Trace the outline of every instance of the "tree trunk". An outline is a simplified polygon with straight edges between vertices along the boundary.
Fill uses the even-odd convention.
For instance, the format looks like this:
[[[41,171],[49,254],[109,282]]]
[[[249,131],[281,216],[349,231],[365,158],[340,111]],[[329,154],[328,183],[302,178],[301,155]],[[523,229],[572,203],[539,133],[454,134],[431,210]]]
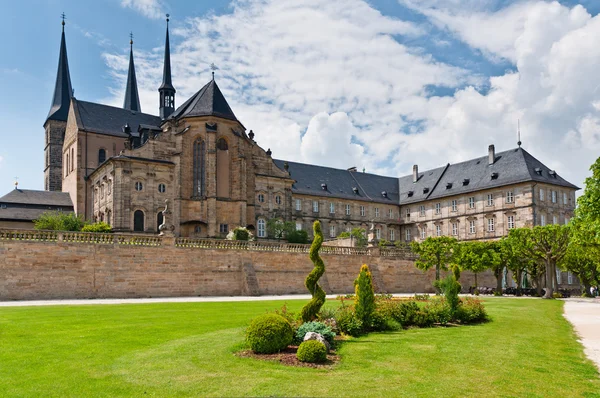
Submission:
[[[553,273],[555,278],[555,273],[552,264],[550,260],[546,260],[546,275],[545,279],[546,285],[546,291],[544,296],[542,297],[545,299],[552,299],[554,290],[553,289],[553,284],[554,280],[553,275]]]
[[[583,282],[584,288],[584,297],[592,297],[591,291],[591,287],[592,287],[590,283]]]
[[[536,292],[538,297],[541,297],[542,295],[542,275],[537,275],[535,279],[536,285]]]
[[[474,273],[475,283],[475,289],[477,289],[478,285],[478,273],[476,272]]]
[[[501,267],[500,269],[496,269],[494,272],[496,279],[497,284],[496,285],[496,292],[501,295],[502,295],[502,282],[503,270]]]
[[[440,265],[438,265],[440,264],[436,265],[436,281],[440,280]]]
[[[516,285],[517,283],[516,292],[516,296],[520,297],[521,295],[522,297],[522,279],[523,271],[520,269],[519,268],[516,272]]]

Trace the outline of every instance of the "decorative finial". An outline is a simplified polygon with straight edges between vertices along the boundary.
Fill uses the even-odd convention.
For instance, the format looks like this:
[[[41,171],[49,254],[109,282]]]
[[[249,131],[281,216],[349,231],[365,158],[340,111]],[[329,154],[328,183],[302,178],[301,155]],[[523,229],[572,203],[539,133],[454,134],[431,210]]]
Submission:
[[[130,32],[130,44],[131,48],[133,44],[133,37],[134,37],[132,32]]]
[[[522,143],[521,141],[520,124],[520,119],[518,119],[518,145],[520,149]]]
[[[267,156],[269,156],[269,158],[272,154],[272,152],[269,147],[268,150],[266,152]]]
[[[15,184],[15,190],[19,189],[18,188],[18,177],[15,177],[15,181],[14,186]]]
[[[212,71],[212,78],[214,81],[214,71],[218,69],[218,67],[213,63],[210,64],[210,68]]]
[[[253,132],[253,130],[250,130],[249,134],[248,135],[251,140],[253,140],[255,135]]]
[[[62,21],[61,25],[62,24],[63,33],[64,31],[65,22],[66,16],[64,12],[61,15]]]
[[[166,18],[167,26],[170,20],[169,17],[170,19],[170,14],[166,14]]]

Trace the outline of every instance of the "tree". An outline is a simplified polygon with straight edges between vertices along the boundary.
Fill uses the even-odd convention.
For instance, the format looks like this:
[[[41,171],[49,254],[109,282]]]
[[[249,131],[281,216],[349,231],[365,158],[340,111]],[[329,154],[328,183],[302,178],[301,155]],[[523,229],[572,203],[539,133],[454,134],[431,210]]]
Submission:
[[[587,248],[575,242],[571,242],[565,256],[562,260],[559,265],[577,276],[584,288],[584,296],[591,296],[591,287],[595,286],[597,289],[600,284],[600,254],[598,250],[590,248]]]
[[[532,229],[526,228],[513,229],[509,233],[513,240],[512,242],[518,244],[518,250],[529,258],[539,263],[544,264],[545,272],[545,280],[546,290],[544,298],[549,299],[553,298],[554,288],[554,284],[556,277],[556,264],[561,261],[566,254],[569,242],[570,232],[568,226],[560,225],[548,225],[546,226],[537,226]]]
[[[412,242],[411,247],[418,257],[415,264],[417,268],[426,271],[434,267],[436,271],[436,281],[440,281],[440,270],[447,270],[449,264],[453,261],[454,251],[457,242],[455,238],[444,236],[438,237],[428,237],[422,242]]]
[[[48,212],[43,212],[38,219],[34,220],[34,228],[38,230],[72,231],[81,231],[81,230],[85,224],[84,220],[80,217],[73,213],[65,213],[58,211],[50,211]]]
[[[494,253],[490,253],[489,243],[487,242],[472,241],[474,242],[461,242],[456,245],[454,262],[460,266],[463,270],[467,270],[473,272],[475,277],[475,288],[478,288],[478,273],[482,272],[491,267],[491,263],[490,256]]]
[[[375,310],[375,298],[371,273],[367,265],[363,264],[357,278],[354,282],[355,290],[355,311],[357,318],[361,320],[363,325],[366,327],[371,324],[372,315]]]
[[[84,232],[107,233],[113,232],[112,231],[112,229],[110,225],[105,222],[96,222],[98,223],[88,224],[84,225],[81,231]]]
[[[309,256],[314,265],[313,269],[306,278],[305,285],[312,296],[312,300],[301,309],[301,317],[304,322],[308,322],[314,319],[320,310],[326,299],[326,295],[324,291],[318,283],[318,281],[325,272],[325,266],[323,261],[319,255],[319,251],[323,241],[323,235],[321,229],[321,225],[319,221],[315,221],[313,225],[314,239],[310,249]]]
[[[270,238],[281,239],[291,233],[295,230],[295,224],[289,220],[285,222],[279,219],[274,218],[267,221],[267,233]]]
[[[530,270],[535,267],[535,263],[524,254],[518,252],[519,245],[516,241],[516,235],[510,235],[506,237],[503,237],[500,241],[501,250],[505,253],[503,255],[511,258],[506,263],[507,268],[512,272],[513,278],[517,285],[516,292],[516,296],[522,296],[522,286],[523,276],[527,270]]]
[[[340,238],[346,238],[353,237],[356,247],[362,248],[367,246],[368,242],[365,228],[355,227],[357,228],[353,228],[351,232],[345,232],[347,231],[342,232],[337,236]]]
[[[591,246],[600,247],[600,159],[599,157],[590,168],[593,176],[586,178],[584,193],[578,198],[577,202],[578,206],[575,213],[575,216],[572,222],[573,226],[573,238],[579,244],[585,246]]]

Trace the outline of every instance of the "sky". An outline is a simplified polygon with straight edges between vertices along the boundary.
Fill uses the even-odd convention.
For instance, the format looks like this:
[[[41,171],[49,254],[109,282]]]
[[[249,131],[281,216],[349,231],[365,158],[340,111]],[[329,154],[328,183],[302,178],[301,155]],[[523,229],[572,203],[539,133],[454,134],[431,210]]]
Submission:
[[[4,23],[0,25],[0,79],[5,94],[0,96],[0,195],[12,189],[16,176],[22,189],[43,189],[44,123],[49,110],[56,76],[62,12],[66,14],[66,38],[72,84],[77,98],[122,107],[127,69],[130,31],[134,36],[134,55],[143,112],[158,114],[158,91],[162,75],[166,12],[170,14],[172,65],[177,107],[210,80],[210,63],[216,64],[215,78],[233,110],[261,147],[271,149],[276,158],[342,168],[355,166],[368,172],[394,176],[410,174],[414,163],[422,170],[487,155],[488,144],[494,144],[497,152],[516,147],[518,123],[524,148],[566,179],[581,187],[600,151],[600,1],[460,0],[176,0],[45,0],[28,0],[3,4]]]

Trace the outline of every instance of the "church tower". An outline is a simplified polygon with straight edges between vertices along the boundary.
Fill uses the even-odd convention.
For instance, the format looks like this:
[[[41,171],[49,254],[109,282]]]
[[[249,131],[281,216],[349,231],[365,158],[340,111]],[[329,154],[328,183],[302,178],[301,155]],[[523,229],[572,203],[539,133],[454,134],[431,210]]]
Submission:
[[[160,116],[162,120],[166,119],[175,111],[175,95],[176,91],[172,84],[171,73],[170,54],[169,31],[168,27],[169,19],[169,14],[167,14],[167,23],[164,60],[163,75],[162,83],[158,90],[159,92],[159,104]]]
[[[57,76],[50,111],[44,124],[45,134],[45,150],[44,148],[45,162],[44,176],[45,184],[45,190],[54,191],[62,191],[62,154],[64,138],[72,93],[72,89],[69,71],[64,29],[65,23],[63,15],[61,40]]]
[[[133,54],[133,35],[131,35],[130,44],[130,55],[128,75],[127,79],[125,96],[123,108],[126,109],[138,112],[141,112],[141,109],[138,91]]]

